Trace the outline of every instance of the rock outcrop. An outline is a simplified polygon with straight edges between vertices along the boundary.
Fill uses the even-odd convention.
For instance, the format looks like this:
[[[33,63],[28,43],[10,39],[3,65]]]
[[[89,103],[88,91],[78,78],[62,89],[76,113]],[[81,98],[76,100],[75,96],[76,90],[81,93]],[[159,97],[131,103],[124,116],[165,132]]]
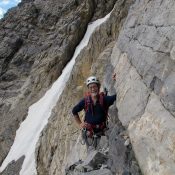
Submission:
[[[74,124],[72,117],[71,111],[73,106],[82,98],[85,91],[86,91],[86,87],[82,85],[87,76],[91,74],[95,74],[99,77],[104,80],[103,84],[106,86],[110,93],[115,93],[115,90],[112,88],[114,84],[112,81],[111,76],[113,69],[110,62],[111,53],[114,46],[115,42],[114,42],[118,35],[118,29],[122,26],[123,20],[127,15],[127,11],[131,2],[129,1],[118,1],[115,6],[111,14],[110,18],[95,31],[92,36],[87,47],[83,49],[77,59],[68,83],[65,89],[56,106],[47,126],[44,131],[40,139],[40,145],[37,150],[37,157],[38,163],[37,170],[39,174],[65,174],[65,167],[72,164],[86,157],[85,150],[82,150],[82,145],[76,143],[78,136],[80,132]],[[116,110],[114,110],[111,121],[113,119],[115,125],[114,129],[109,132],[109,137],[111,137],[109,147],[108,146],[110,157],[108,163],[109,167],[112,167],[112,172],[115,173],[121,174],[125,172],[131,173],[133,172],[140,174],[138,166],[134,168],[134,156],[129,153],[131,152],[130,148],[125,148],[124,144],[125,140],[120,135],[124,129],[119,125],[118,127],[117,114]],[[73,149],[73,145],[76,145],[77,149]],[[69,155],[72,150],[74,156]],[[104,72],[109,72],[105,75]],[[77,154],[75,150],[79,152]],[[61,108],[63,110],[58,110]],[[118,134],[114,134],[117,132]],[[118,159],[119,161],[115,161]]]
[[[175,145],[174,138],[175,121],[174,116],[174,107],[175,103],[174,98],[175,91],[174,80],[174,71],[175,67],[173,54],[174,46],[174,22],[172,19],[174,16],[175,2],[170,0],[168,1],[162,1],[156,0],[154,1],[136,1],[132,7],[126,19],[115,46],[113,50],[112,62],[115,68],[118,78],[115,85],[118,93],[118,104],[117,102],[119,118],[122,123],[128,130],[132,145],[143,174],[148,175],[172,175],[175,173],[174,154],[174,149]]]
[[[86,30],[87,24],[91,21],[103,16],[109,12],[113,8],[114,0],[111,0],[108,4],[104,1],[95,1],[88,0],[84,1],[58,0],[60,1],[54,0],[43,1],[37,0],[24,0],[17,7],[10,10],[0,22],[0,38],[1,42],[0,47],[0,125],[0,162],[1,164],[14,140],[15,132],[21,123],[27,115],[28,107],[40,98],[50,86],[59,76],[61,74],[62,70],[72,56],[75,48],[82,38]]]
[[[95,174],[142,175],[175,175],[175,159],[174,155],[175,149],[175,83],[175,38],[174,34],[175,26],[174,22],[175,10],[175,0],[142,0],[138,1],[126,0],[112,0],[108,1],[102,0],[48,0],[44,1],[38,0],[24,0],[17,7],[10,10],[0,22],[0,95],[0,164],[6,156],[14,139],[15,132],[21,122],[25,119],[28,107],[40,98],[57,78],[73,54],[75,48],[82,38],[86,30],[88,23],[106,15],[112,10],[111,14],[108,20],[96,29],[87,45],[78,56],[68,82],[47,124],[42,133],[36,149],[37,173],[43,175],[81,174],[82,169],[87,174]],[[109,129],[101,150],[105,155],[105,161],[95,165],[87,163],[85,146],[81,145],[80,132],[75,125],[71,113],[71,109],[84,95],[86,88],[83,84],[85,79],[92,74],[97,75],[101,80],[102,85],[108,89],[110,94],[117,93],[117,102],[110,110],[110,116]],[[12,162],[3,173],[7,174],[15,168],[14,172],[18,174],[23,157],[16,162]],[[116,83],[111,78],[113,72],[117,74]]]

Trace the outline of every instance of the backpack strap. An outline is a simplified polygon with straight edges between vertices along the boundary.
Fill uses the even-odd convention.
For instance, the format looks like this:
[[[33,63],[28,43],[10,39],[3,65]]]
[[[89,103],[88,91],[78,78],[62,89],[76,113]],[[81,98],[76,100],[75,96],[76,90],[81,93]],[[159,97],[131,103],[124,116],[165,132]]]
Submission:
[[[93,106],[91,97],[89,93],[87,93],[84,99],[85,101],[85,112],[88,112],[89,108],[90,107],[93,115]]]
[[[89,110],[90,108],[92,112],[92,116],[93,114],[93,103],[91,98],[90,93],[86,93],[85,96],[84,100],[85,98],[85,112],[88,112]],[[104,101],[104,97],[106,96],[104,92],[100,92],[99,97],[99,102],[105,113],[106,119],[107,121],[108,115],[108,108],[105,103]]]
[[[88,124],[89,126],[89,128],[85,128],[89,131],[93,131],[94,128],[98,128],[102,130],[103,132],[104,130],[104,129],[108,128],[108,108],[104,100],[105,96],[106,96],[104,92],[100,92],[99,97],[99,101],[100,105],[103,109],[104,110],[106,119],[104,120],[107,120],[99,125],[96,125]],[[92,116],[93,114],[93,104],[90,93],[86,93],[84,100],[85,100],[85,112],[88,112],[90,109],[92,112]]]

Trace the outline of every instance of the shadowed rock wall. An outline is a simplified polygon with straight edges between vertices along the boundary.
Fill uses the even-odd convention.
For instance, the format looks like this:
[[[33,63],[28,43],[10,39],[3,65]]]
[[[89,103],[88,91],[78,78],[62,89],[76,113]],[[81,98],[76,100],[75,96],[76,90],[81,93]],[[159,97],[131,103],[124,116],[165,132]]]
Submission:
[[[18,11],[12,9],[0,23],[0,37],[1,41],[0,48],[0,91],[1,95],[0,114],[1,121],[0,126],[0,157],[2,161],[9,149],[14,137],[15,131],[19,124],[25,117],[28,106],[41,97],[51,84],[60,74],[62,69],[71,57],[76,46],[82,38],[88,23],[108,13],[116,2],[115,7],[109,19],[94,32],[87,47],[81,52],[76,61],[68,83],[56,106],[52,112],[52,115],[40,138],[36,152],[37,168],[38,174],[53,174],[57,175],[64,174],[64,168],[76,160],[86,158],[84,146],[78,143],[79,130],[75,126],[71,117],[71,109],[84,95],[86,88],[83,84],[88,75],[95,74],[100,78],[103,86],[109,88],[109,94],[117,93],[117,101],[110,113],[110,129],[108,133],[109,148],[108,163],[112,173],[121,175],[128,173],[135,175],[141,174],[133,153],[133,149],[142,172],[145,175],[175,175],[174,141],[175,121],[174,117],[175,113],[175,65],[174,32],[175,2],[171,0],[136,0],[100,1],[96,0],[92,1],[58,1],[36,1],[24,1],[17,7]],[[111,77],[114,71],[117,75],[116,82],[112,82]],[[127,144],[129,135],[131,143]]]
[[[27,110],[29,106],[39,99],[59,76],[65,66],[72,56],[75,48],[82,38],[86,30],[87,24],[92,20],[102,17],[112,9],[115,0],[109,2],[103,1],[100,2],[91,0],[63,0],[48,0],[44,1],[36,0],[24,0],[16,7],[11,9],[0,22],[0,91],[0,164],[7,154],[12,144],[17,129],[22,120],[24,120],[27,115]]]

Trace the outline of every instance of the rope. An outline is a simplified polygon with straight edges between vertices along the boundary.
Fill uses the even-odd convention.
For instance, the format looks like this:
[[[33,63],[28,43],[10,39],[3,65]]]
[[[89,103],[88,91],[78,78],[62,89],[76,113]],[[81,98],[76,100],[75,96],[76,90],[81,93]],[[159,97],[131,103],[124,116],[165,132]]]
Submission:
[[[85,128],[83,129],[82,130],[82,140],[81,144],[84,145],[86,143],[87,146],[94,146],[95,150],[97,146],[97,140],[99,136],[100,138],[100,134],[98,135],[99,134],[95,134],[93,133],[92,137],[88,137],[87,131],[88,133],[89,131]],[[89,142],[91,138],[92,142]]]

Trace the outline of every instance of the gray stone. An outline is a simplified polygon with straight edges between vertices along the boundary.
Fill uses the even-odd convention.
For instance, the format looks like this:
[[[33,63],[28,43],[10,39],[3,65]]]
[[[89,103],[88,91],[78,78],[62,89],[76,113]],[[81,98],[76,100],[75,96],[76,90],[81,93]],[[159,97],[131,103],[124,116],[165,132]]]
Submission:
[[[122,173],[125,166],[125,159],[126,147],[124,145],[124,139],[120,136],[118,135],[120,131],[119,127],[115,126],[109,136],[109,153],[108,168],[109,166],[112,172]]]
[[[115,71],[117,75],[117,78],[115,86],[119,86],[117,88],[117,98],[118,116],[123,125],[126,126],[128,125],[130,121],[134,120],[135,118],[140,117],[144,110],[147,103],[147,100],[149,95],[149,91],[145,85],[142,81],[142,79],[135,68],[131,65],[126,54],[122,54],[121,53],[120,58],[116,58],[119,60],[116,66],[114,64],[115,68]]]
[[[103,154],[107,154],[109,149],[109,145],[108,140],[106,136],[102,136],[99,143],[98,150],[100,150]]]
[[[75,172],[77,171],[73,172],[69,172],[65,175],[112,175],[111,171],[108,169],[104,169],[102,170],[95,170],[88,172]]]
[[[13,175],[11,174],[15,175],[19,175],[19,173],[21,169],[25,156],[22,156],[22,157],[17,160],[18,161],[13,161],[10,163],[9,164],[7,168],[2,172],[1,171],[0,175]]]
[[[175,47],[172,47],[170,54],[171,59],[174,60],[175,60]]]
[[[141,118],[130,123],[129,128],[129,133],[134,150],[140,166],[144,175],[151,175],[155,174],[164,175],[172,175],[175,173],[174,158],[173,154],[174,148],[174,138],[175,120],[173,116],[167,111],[161,103],[159,97],[152,93],[144,114],[143,114]]]
[[[161,95],[162,101],[167,109],[169,109],[175,116],[175,72],[172,72],[166,79],[164,82],[164,86],[163,84],[161,91]]]
[[[111,171],[108,169],[105,169],[101,170],[97,170],[85,173],[81,174],[84,175],[112,175]]]
[[[101,165],[106,163],[107,159],[107,157],[103,154],[95,150],[93,152],[92,150],[84,161],[82,165],[82,166],[86,167],[87,166],[93,167],[91,168],[96,169],[101,168],[98,166],[102,166]]]
[[[137,70],[141,77],[143,77],[143,81],[148,88],[152,88],[152,84],[155,78],[161,82],[161,86],[165,83],[167,78],[172,71],[175,71],[174,55],[174,43],[175,39],[173,34],[174,32],[174,23],[172,19],[174,14],[175,4],[173,0],[163,1],[156,0],[149,3],[144,4],[144,1],[137,1],[132,7],[126,19],[123,29],[120,33],[118,41],[118,46],[122,52],[126,52],[131,63]],[[173,113],[175,108],[170,105],[166,105],[168,110]],[[165,99],[163,95],[162,101],[163,99],[164,104],[169,104],[169,98]],[[161,96],[160,86],[158,91],[156,87],[154,90],[157,94]]]

